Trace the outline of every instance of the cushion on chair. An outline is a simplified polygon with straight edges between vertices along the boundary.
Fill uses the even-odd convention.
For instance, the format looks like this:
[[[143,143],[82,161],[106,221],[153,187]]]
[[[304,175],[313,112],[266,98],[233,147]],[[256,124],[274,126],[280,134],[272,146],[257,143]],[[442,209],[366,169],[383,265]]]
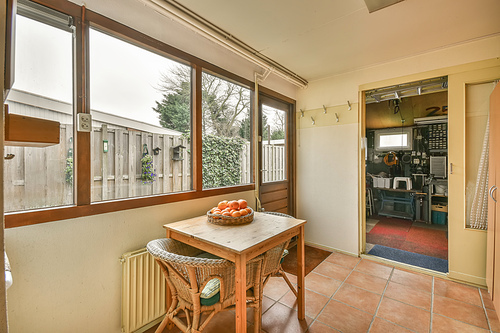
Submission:
[[[200,296],[201,300],[201,304],[207,306],[212,305],[216,303],[220,300],[220,280],[216,278],[215,278],[213,279],[212,279],[207,283],[202,291]]]
[[[282,257],[280,261],[280,264],[283,263],[285,256],[289,254],[289,252],[286,248],[283,253]]]

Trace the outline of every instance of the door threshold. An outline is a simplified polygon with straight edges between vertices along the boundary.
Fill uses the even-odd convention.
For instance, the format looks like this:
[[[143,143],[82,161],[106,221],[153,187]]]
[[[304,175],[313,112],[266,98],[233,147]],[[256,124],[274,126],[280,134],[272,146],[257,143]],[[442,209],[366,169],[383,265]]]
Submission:
[[[402,268],[411,271],[413,271],[437,277],[448,280],[453,280],[448,277],[448,273],[444,273],[437,271],[432,270],[404,263],[376,256],[362,253],[360,257],[364,259],[368,259],[374,261],[390,265],[398,268]]]

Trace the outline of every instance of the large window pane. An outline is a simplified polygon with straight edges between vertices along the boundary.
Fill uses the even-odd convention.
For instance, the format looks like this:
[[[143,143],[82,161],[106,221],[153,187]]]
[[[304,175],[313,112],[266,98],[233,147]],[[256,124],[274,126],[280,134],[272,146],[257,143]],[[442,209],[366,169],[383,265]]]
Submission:
[[[214,188],[251,183],[251,146],[250,148],[252,130],[250,112],[251,102],[249,89],[207,73],[202,74],[202,155],[203,189]]]
[[[191,131],[191,68],[91,28],[90,33],[90,103],[93,120],[92,141],[92,202],[191,190],[191,163],[189,138]]]
[[[18,147],[5,146],[5,154],[15,154],[13,159],[4,161],[4,203],[6,212],[20,211],[73,204],[73,83],[72,75],[73,65],[73,38],[70,25],[71,20],[67,16],[64,24],[64,15],[53,13],[59,18],[59,22],[52,22],[51,11],[45,8],[43,15],[45,24],[18,14],[16,18],[15,55],[15,82],[7,100],[10,114],[18,114],[60,122],[60,144],[44,148]],[[36,12],[38,7],[25,6],[25,1],[17,8],[25,14]],[[55,27],[62,24],[62,28]]]

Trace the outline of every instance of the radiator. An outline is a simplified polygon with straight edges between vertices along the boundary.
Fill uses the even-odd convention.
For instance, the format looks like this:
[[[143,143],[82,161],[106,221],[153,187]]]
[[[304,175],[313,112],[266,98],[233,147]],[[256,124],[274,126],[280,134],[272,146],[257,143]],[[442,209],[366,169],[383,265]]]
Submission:
[[[131,252],[125,253],[120,259],[122,266],[122,332],[127,333],[138,332],[143,332],[161,321],[166,311],[166,282],[163,276],[160,268],[151,255],[150,255],[145,248]]]

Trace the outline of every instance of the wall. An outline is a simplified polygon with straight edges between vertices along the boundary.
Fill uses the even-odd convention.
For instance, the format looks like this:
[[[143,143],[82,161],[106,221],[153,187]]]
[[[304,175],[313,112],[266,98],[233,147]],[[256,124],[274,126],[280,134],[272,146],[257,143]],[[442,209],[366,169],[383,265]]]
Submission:
[[[347,112],[347,102],[354,103],[358,102],[358,91],[366,90],[448,74],[446,68],[483,60],[500,57],[500,36],[494,36],[411,57],[367,68],[363,68],[318,81],[310,82],[308,89],[299,91],[297,98],[298,118],[302,109],[305,115],[298,124],[297,171],[297,216],[308,220],[306,227],[306,241],[334,249],[356,254],[360,253],[362,247],[359,238],[359,231],[362,226],[364,212],[357,200],[353,205],[350,200],[357,197],[364,188],[360,185],[362,161],[360,136],[361,120],[343,121],[342,115]],[[464,234],[462,221],[458,221],[460,230],[456,231],[456,247],[472,242],[473,251],[481,260],[485,253],[483,248],[485,239],[482,235],[472,235]],[[471,262],[459,262],[455,269],[463,274],[454,275],[463,280],[481,284],[482,264],[468,265],[475,259],[469,258]],[[323,124],[317,121],[315,126],[305,125],[311,122],[310,115],[320,120],[332,116],[330,111],[325,116],[322,112],[322,105],[340,110],[340,119],[338,123],[330,120]],[[461,261],[460,256],[455,256],[457,261]],[[360,202],[364,200],[363,196],[359,196]],[[356,106],[353,112],[358,113]],[[469,70],[466,65],[463,70]]]

